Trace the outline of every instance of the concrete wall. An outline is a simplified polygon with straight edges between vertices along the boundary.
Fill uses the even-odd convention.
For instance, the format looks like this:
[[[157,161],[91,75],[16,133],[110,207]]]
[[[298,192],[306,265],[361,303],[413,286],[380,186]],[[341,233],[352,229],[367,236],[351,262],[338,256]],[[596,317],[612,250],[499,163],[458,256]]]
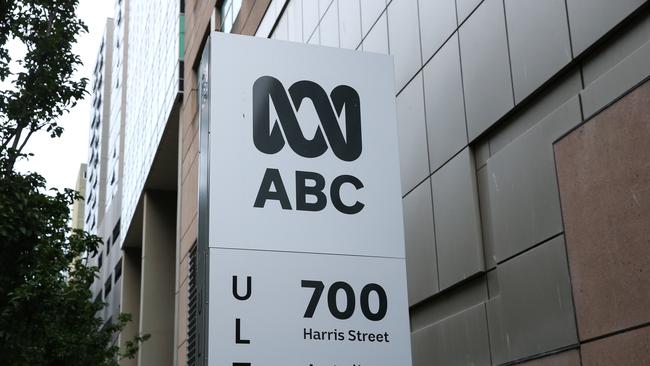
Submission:
[[[174,290],[176,226],[176,197],[175,192],[158,191],[147,191],[144,195],[144,203],[140,293],[139,330],[140,334],[150,334],[150,338],[139,347],[138,360],[138,365],[171,365],[173,361],[174,307]]]

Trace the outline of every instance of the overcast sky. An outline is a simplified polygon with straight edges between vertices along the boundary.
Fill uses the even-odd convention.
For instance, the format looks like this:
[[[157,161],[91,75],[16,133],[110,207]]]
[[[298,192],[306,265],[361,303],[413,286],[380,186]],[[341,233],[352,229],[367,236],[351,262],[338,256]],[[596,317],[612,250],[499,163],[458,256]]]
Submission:
[[[60,123],[65,130],[61,138],[52,139],[44,132],[33,136],[27,146],[27,151],[36,154],[27,162],[22,163],[17,167],[22,171],[34,171],[44,176],[49,186],[59,188],[74,188],[79,167],[81,163],[87,162],[88,150],[88,134],[90,119],[90,107],[91,97],[89,94],[85,100],[78,103],[76,107],[60,119]],[[81,57],[84,66],[79,69],[79,74],[90,79],[94,65],[107,18],[113,16],[113,0],[80,0],[77,14],[89,28],[89,32],[82,35],[78,38],[78,42],[72,50]],[[89,79],[88,89],[91,87]]]

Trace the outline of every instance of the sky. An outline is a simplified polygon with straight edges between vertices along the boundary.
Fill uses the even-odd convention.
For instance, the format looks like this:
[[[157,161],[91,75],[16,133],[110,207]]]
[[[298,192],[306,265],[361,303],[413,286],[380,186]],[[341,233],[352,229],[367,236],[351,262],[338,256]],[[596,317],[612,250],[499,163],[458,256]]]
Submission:
[[[89,94],[68,113],[59,119],[60,125],[64,127],[64,132],[61,138],[51,139],[46,132],[33,135],[26,147],[26,152],[30,152],[35,155],[25,162],[21,162],[17,167],[21,172],[34,171],[44,176],[49,187],[60,188],[74,188],[76,181],[80,164],[87,162],[91,95]],[[88,27],[89,31],[79,36],[78,41],[73,48],[73,52],[79,55],[83,63],[78,72],[78,77],[86,77],[90,80],[86,89],[90,90],[90,81],[107,18],[112,17],[114,0],[80,0],[76,15],[83,20]]]

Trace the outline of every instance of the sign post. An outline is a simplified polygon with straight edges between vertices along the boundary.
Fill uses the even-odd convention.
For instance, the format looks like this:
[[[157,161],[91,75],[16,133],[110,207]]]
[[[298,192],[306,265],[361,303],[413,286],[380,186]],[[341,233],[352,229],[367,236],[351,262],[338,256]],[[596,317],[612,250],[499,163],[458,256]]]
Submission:
[[[386,56],[213,32],[210,42],[209,129],[202,160],[207,158],[207,218],[203,217],[208,229],[202,236],[207,254],[207,338],[206,342],[208,365],[375,366],[411,366],[405,260],[392,58]]]

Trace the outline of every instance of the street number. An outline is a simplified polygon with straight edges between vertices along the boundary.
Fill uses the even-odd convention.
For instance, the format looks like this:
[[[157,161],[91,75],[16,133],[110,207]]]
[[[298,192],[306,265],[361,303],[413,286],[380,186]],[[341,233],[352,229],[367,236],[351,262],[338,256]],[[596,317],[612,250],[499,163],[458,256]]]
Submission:
[[[338,281],[330,285],[327,294],[327,303],[331,315],[338,319],[344,320],[350,318],[354,313],[356,305],[356,298],[353,287],[344,281]],[[368,320],[375,321],[381,320],[385,317],[387,310],[387,296],[385,290],[379,284],[371,283],[364,286],[360,295],[360,305],[362,313]],[[312,288],[313,292],[304,314],[304,318],[312,318],[314,314],[326,285],[321,281],[301,280],[301,288]],[[370,307],[369,301],[371,293],[375,293],[379,301],[379,306],[375,312]],[[345,307],[341,309],[337,301],[337,296],[340,290],[344,292],[346,299]]]

